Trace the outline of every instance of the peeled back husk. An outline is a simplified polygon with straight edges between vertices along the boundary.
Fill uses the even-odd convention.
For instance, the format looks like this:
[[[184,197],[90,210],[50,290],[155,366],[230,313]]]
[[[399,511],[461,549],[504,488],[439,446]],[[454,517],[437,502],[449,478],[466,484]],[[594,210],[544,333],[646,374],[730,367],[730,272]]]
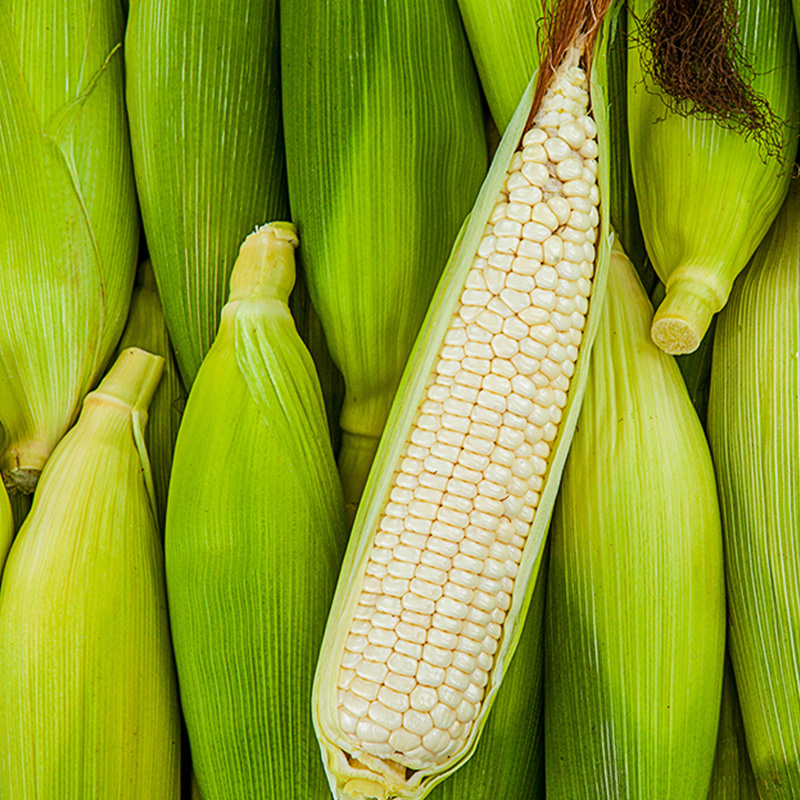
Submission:
[[[800,415],[800,316],[800,189],[795,180],[781,212],[748,267],[735,284],[730,301],[717,326],[712,366],[708,428],[717,470],[724,526],[731,654],[749,752],[760,796],[766,800],[800,797],[800,676],[797,669],[800,652],[800,454],[798,446]]]
[[[138,193],[149,251],[169,331],[184,385],[189,388],[215,337],[240,242],[260,221],[286,217],[287,209],[280,104],[277,0],[245,0],[234,7],[221,0],[132,0],[126,37],[127,96]]]
[[[333,459],[321,391],[310,356],[298,334],[286,303],[294,282],[295,231],[287,222],[260,227],[243,244],[232,275],[230,300],[223,310],[219,333],[192,386],[176,443],[167,512],[166,549],[170,614],[182,701],[198,785],[204,800],[303,798],[324,800],[327,791],[311,725],[310,702],[313,669],[346,538],[342,490]]]
[[[767,101],[777,119],[773,123],[778,144],[771,148],[757,135],[740,130],[736,125],[690,115],[686,104],[671,109],[642,62],[648,56],[638,23],[656,5],[666,0],[636,0],[632,6],[632,40],[637,44],[628,51],[628,109],[631,161],[645,245],[660,278],[666,285],[666,297],[655,312],[652,333],[655,343],[672,354],[689,353],[698,347],[714,315],[726,304],[735,276],[744,268],[778,212],[788,187],[800,126],[796,43],[789,4],[783,0],[731,0],[738,19],[736,32],[744,57],[753,70],[740,69],[747,83]],[[715,46],[732,47],[730,41]]]
[[[138,221],[124,98],[122,43],[124,20],[119,3],[97,3],[90,0],[10,0],[0,5],[0,424],[4,430],[0,466],[5,484],[15,491],[31,492],[51,451],[78,415],[82,399],[99,377],[122,331],[133,280],[138,238]]]
[[[478,83],[454,0],[434,4],[420,0],[386,4],[364,3],[359,0],[314,0],[304,3],[290,3],[281,8],[282,83],[290,198],[294,218],[304,242],[300,255],[310,294],[321,321],[334,362],[343,373],[346,391],[341,417],[342,438],[339,465],[350,514],[354,512],[409,353],[453,241],[479,187],[487,163]]]
[[[707,793],[713,764],[719,716],[725,636],[725,606],[721,530],[713,467],[703,431],[674,360],[656,347],[649,338],[651,306],[629,260],[617,248],[612,254],[606,305],[592,353],[589,380],[553,518],[546,616],[545,720],[547,797],[554,800],[668,798],[672,800],[695,800]]]
[[[178,800],[180,793],[180,716],[167,613],[162,550],[155,520],[152,485],[143,437],[148,405],[162,372],[162,359],[140,350],[124,351],[96,390],[87,396],[79,421],[59,444],[44,469],[31,510],[10,551],[0,588],[0,724],[5,740],[0,767],[0,796],[20,800],[62,800],[66,798],[113,798],[121,800]]]
[[[163,531],[173,451],[186,395],[178,372],[150,262],[146,260],[139,265],[127,322],[117,351],[136,346],[164,358],[164,368],[159,385],[150,404],[148,425],[145,434],[145,442],[150,460],[156,499],[158,527]]]

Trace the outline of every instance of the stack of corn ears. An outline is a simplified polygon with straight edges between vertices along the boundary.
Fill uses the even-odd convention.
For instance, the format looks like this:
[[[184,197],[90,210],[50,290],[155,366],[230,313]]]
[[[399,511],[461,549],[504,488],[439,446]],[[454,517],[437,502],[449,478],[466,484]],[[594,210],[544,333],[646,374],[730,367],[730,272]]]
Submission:
[[[155,521],[153,489],[144,442],[147,408],[162,372],[161,358],[133,348],[124,352],[96,390],[87,396],[79,422],[58,445],[43,472],[32,509],[9,554],[0,588],[0,730],[4,731],[0,763],[0,796],[17,800],[61,800],[65,798],[178,799],[180,742],[178,696],[171,650],[161,545]]]
[[[628,61],[628,108],[631,162],[646,249],[661,280],[666,284],[666,296],[653,318],[652,336],[658,346],[670,353],[688,353],[698,347],[715,313],[725,305],[736,275],[742,270],[770,226],[786,194],[800,129],[797,51],[789,4],[784,0],[744,0],[670,3],[662,0],[635,0],[631,6],[631,46]],[[745,97],[730,98],[720,87],[729,72],[713,69],[720,53],[736,49],[732,36],[738,39],[742,56],[751,66],[751,75],[734,59],[722,65],[747,74]],[[671,98],[660,89],[650,71],[660,69],[676,80],[700,77],[687,98]],[[756,104],[743,121],[735,102]],[[655,40],[647,38],[645,23],[652,13]],[[733,32],[725,31],[730,8],[736,16]],[[724,108],[705,111],[708,100],[719,100]],[[772,115],[757,106],[766,100]],[[704,25],[709,27],[704,42],[700,34]]]
[[[150,255],[172,343],[185,386],[189,388],[215,336],[239,244],[253,227],[266,219],[281,219],[287,215],[280,105],[277,0],[245,0],[232,14],[230,4],[219,0],[132,0],[126,36],[127,97],[138,192]]]
[[[422,798],[472,753],[519,639],[541,561],[544,537],[579,406],[602,294],[608,255],[608,223],[598,215],[598,200],[608,183],[604,85],[606,33],[599,36],[589,21],[600,21],[606,8],[567,3],[544,69],[528,87],[498,149],[493,164],[440,283],[403,379],[357,516],[327,628],[315,684],[313,712],[332,791],[335,798]]]
[[[124,21],[119,4],[89,0],[11,0],[0,5],[0,424],[4,430],[0,463],[4,482],[13,490],[31,492],[48,455],[78,414],[82,399],[99,376],[121,333],[134,275],[138,235],[138,223],[123,91],[122,41]]]
[[[800,457],[798,453],[798,425],[800,418],[800,321],[797,310],[800,305],[800,191],[795,183],[782,210],[748,268],[735,285],[730,302],[717,326],[709,403],[709,433],[718,473],[723,515],[730,622],[730,646],[749,752],[760,797],[786,799],[800,797],[800,677],[797,666],[800,655],[800,544]]]
[[[232,275],[230,299],[223,309],[219,333],[192,386],[176,444],[167,513],[166,560],[171,624],[182,700],[198,784],[204,800],[325,797],[325,779],[314,741],[310,710],[313,669],[346,538],[342,492],[331,450],[321,392],[311,359],[297,333],[286,303],[295,280],[294,251],[298,241],[290,223],[275,223],[259,229],[244,242]]]
[[[346,393],[341,416],[342,440],[339,464],[351,517],[360,496],[401,375],[455,235],[474,198],[486,166],[486,150],[478,83],[454,0],[440,2],[364,3],[359,0],[313,0],[303,3],[287,3],[281,10],[282,79],[290,201],[303,244],[301,255],[310,293],[323,325],[333,359],[344,375]]]

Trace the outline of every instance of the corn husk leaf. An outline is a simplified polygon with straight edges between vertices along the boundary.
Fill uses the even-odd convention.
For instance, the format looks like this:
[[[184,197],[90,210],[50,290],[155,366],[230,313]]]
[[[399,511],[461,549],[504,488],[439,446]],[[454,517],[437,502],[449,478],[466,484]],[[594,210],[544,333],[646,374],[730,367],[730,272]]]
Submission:
[[[680,115],[666,106],[664,98],[642,66],[643,48],[641,41],[629,51],[628,93],[631,159],[645,244],[659,278],[666,283],[667,294],[654,319],[654,340],[670,353],[692,352],[700,343],[714,314],[725,305],[736,275],[741,271],[767,231],[786,194],[800,126],[796,44],[788,4],[780,0],[736,0],[732,4],[738,14],[738,36],[747,61],[752,65],[751,87],[764,96],[783,125],[779,133],[782,149],[777,153],[766,152],[758,139],[709,119]],[[643,19],[655,0],[636,0],[631,19]],[[633,40],[638,42],[639,30],[634,25]]]
[[[433,4],[417,0],[400,4],[365,4],[359,1],[314,0],[305,4],[291,3],[281,10],[282,75],[289,188],[293,215],[303,241],[300,255],[312,300],[322,322],[331,354],[344,377],[346,392],[341,418],[343,434],[339,465],[350,511],[355,509],[403,369],[450,248],[485,173],[486,151],[478,84],[454,0]]]
[[[0,486],[0,573],[5,560],[6,556],[13,540],[15,532],[13,509],[7,493],[4,487]]]
[[[724,522],[731,653],[751,760],[761,798],[794,798],[800,795],[800,679],[797,668],[800,651],[800,456],[798,445],[800,382],[800,318],[796,312],[800,301],[800,191],[795,181],[783,209],[744,274],[737,280],[728,306],[719,319],[714,345],[708,425],[717,471]]]
[[[352,619],[360,594],[351,587],[363,574],[394,472],[404,450],[407,436],[470,267],[531,110],[536,82],[534,75],[499,146],[470,215],[457,240],[429,308],[401,381],[353,527],[324,639],[314,687],[314,719],[334,798],[367,797],[383,788],[385,796],[420,800],[472,755],[508,665],[519,640],[540,567],[545,538],[561,474],[580,407],[591,348],[602,307],[610,246],[610,224],[607,215],[601,215],[592,297],[581,347],[584,355],[578,360],[557,438],[553,441],[548,473],[521,560],[512,602],[481,706],[466,744],[443,766],[388,775],[385,767],[349,763],[336,732],[335,711],[332,704],[347,631],[338,621]],[[614,13],[609,12],[596,42],[592,60],[591,89],[593,113],[598,129],[598,179],[601,197],[608,197],[609,142],[606,87],[607,75],[606,47],[614,26]]]
[[[231,301],[223,309],[220,331],[193,384],[176,444],[167,516],[166,547],[170,613],[183,704],[198,784],[205,800],[228,798],[326,797],[325,779],[313,741],[309,704],[313,668],[346,537],[343,500],[329,440],[322,395],[310,356],[299,338],[286,303],[294,280],[293,250],[296,242],[291,226],[276,224],[261,229],[245,242],[232,277]]]
[[[720,521],[712,463],[705,437],[674,361],[649,341],[650,304],[628,259],[617,249],[612,255],[605,311],[592,353],[589,381],[554,515],[546,611],[545,727],[547,796],[553,800],[659,798],[685,800],[706,795],[712,770],[719,717],[725,634],[725,605]]]
[[[133,280],[138,234],[134,187],[124,103],[121,44],[124,21],[118,4],[89,1],[14,0],[0,6],[0,363],[0,421],[4,430],[1,466],[5,483],[16,490],[31,492],[51,450],[77,416],[82,399],[99,376],[121,333]]]
[[[86,398],[80,420],[58,446],[45,468],[30,513],[11,549],[0,587],[0,667],[5,678],[0,686],[0,726],[4,733],[3,757],[0,761],[0,796],[24,800],[61,800],[65,798],[179,798],[179,710],[166,607],[162,552],[154,517],[152,487],[143,436],[147,407],[161,373],[161,359],[143,351],[126,350],[95,392]]]
[[[174,358],[150,262],[145,260],[139,267],[127,323],[118,347],[118,352],[130,347],[139,347],[164,358],[164,369],[161,380],[149,408],[149,419],[145,435],[145,441],[150,460],[156,498],[158,527],[163,532],[170,472],[175,441],[186,396]]]
[[[214,340],[240,241],[265,219],[283,219],[287,212],[280,106],[277,0],[248,0],[237,5],[235,13],[221,0],[198,3],[187,0],[132,0],[126,39],[126,73],[132,144],[144,227],[163,308],[184,386],[190,387],[202,360]]]

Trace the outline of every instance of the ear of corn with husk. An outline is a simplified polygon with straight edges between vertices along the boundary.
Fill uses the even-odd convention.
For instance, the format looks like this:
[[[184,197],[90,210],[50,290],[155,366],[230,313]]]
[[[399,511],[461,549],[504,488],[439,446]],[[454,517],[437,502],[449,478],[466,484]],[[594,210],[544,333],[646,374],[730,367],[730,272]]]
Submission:
[[[230,4],[219,0],[132,0],[126,38],[127,95],[137,183],[144,227],[165,316],[184,385],[189,389],[202,360],[214,339],[240,242],[261,220],[283,218],[287,213],[280,106],[277,0],[246,0],[232,13]]]
[[[124,21],[119,4],[79,0],[13,0],[0,6],[0,423],[4,430],[0,468],[7,486],[30,493],[50,452],[77,415],[84,395],[99,376],[121,333],[133,279],[138,235],[134,187],[124,103],[121,43]]]
[[[725,305],[736,275],[741,271],[767,231],[786,194],[800,126],[796,43],[788,4],[782,0],[736,0],[731,4],[738,15],[737,34],[744,57],[753,67],[746,81],[767,101],[778,120],[773,134],[779,140],[775,148],[766,148],[756,135],[747,135],[732,125],[690,115],[686,103],[670,109],[642,63],[648,55],[638,23],[631,32],[636,45],[629,50],[628,92],[631,160],[645,243],[657,273],[666,286],[666,298],[657,309],[653,322],[653,339],[661,348],[672,353],[687,353],[698,347],[714,314]],[[631,18],[641,20],[662,0],[635,0]],[[699,16],[704,13],[705,3],[694,11]],[[717,47],[730,47],[732,43],[717,41]]]
[[[155,491],[159,529],[163,531],[173,451],[185,398],[185,394],[174,358],[150,261],[143,261],[138,270],[127,323],[118,347],[118,351],[135,346],[160,356],[164,359],[164,370],[158,387],[150,404],[148,425],[145,434],[145,441],[149,457]]]
[[[800,279],[800,191],[795,181],[782,210],[745,273],[737,280],[729,303],[717,326],[712,367],[708,428],[717,470],[723,514],[730,624],[730,646],[749,752],[761,798],[795,798],[800,796],[800,679],[796,665],[800,656],[800,459],[798,436],[800,384]]]
[[[539,55],[543,43],[541,29],[545,8],[545,0],[504,0],[500,2],[488,3],[483,0],[458,0],[459,9],[490,111],[501,135],[511,119],[530,80],[539,67]]]
[[[720,704],[725,630],[725,608],[720,518],[709,448],[675,362],[649,340],[651,307],[628,259],[617,249],[612,255],[607,300],[592,355],[589,381],[554,515],[546,610],[545,732],[547,796],[554,799],[699,798],[707,792],[713,764]]]
[[[450,248],[485,172],[486,153],[478,84],[454,0],[434,4],[415,0],[399,4],[366,4],[356,0],[317,0],[288,4],[281,11],[282,87],[291,206],[304,244],[300,254],[311,297],[322,322],[333,359],[344,375],[346,393],[341,416],[342,440],[339,465],[351,516],[357,503],[403,369]]]
[[[314,744],[309,705],[313,670],[346,536],[343,499],[328,434],[321,392],[310,355],[298,336],[286,303],[294,282],[295,228],[283,222],[262,227],[244,242],[232,276],[230,300],[223,310],[219,333],[192,386],[176,444],[167,513],[166,546],[170,614],[183,705],[199,787],[204,799],[302,797],[323,799],[326,793],[324,774]]]
[[[588,116],[589,86],[582,65],[591,51],[581,20],[603,18],[583,16],[584,3],[574,4],[576,28],[562,30],[540,81],[532,81],[497,151],[494,162],[443,275],[400,386],[354,526],[323,643],[315,682],[313,713],[332,793],[343,800],[398,798],[421,799],[472,753],[518,640],[540,565],[545,532],[580,402],[587,364],[582,355],[589,352],[601,304],[608,253],[608,222],[597,214],[597,198],[608,187],[605,99],[605,31],[594,48],[591,79],[592,117]]]
[[[758,794],[747,748],[739,699],[730,659],[726,657],[724,670],[722,700],[714,766],[707,800],[758,800]]]
[[[78,423],[59,444],[42,473],[32,509],[9,554],[0,588],[0,730],[4,731],[0,763],[0,796],[19,800],[61,800],[65,798],[174,799],[179,797],[179,710],[167,615],[162,553],[154,516],[154,500],[143,436],[149,402],[162,370],[161,358],[133,349],[124,352],[96,390],[87,396]]]

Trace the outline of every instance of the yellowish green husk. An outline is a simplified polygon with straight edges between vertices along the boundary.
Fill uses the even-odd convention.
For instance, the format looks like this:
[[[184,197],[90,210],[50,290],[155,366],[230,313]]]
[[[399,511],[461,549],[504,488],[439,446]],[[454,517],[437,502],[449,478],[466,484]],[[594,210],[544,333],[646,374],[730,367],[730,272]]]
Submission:
[[[649,335],[651,306],[629,260],[617,249],[612,254],[607,297],[592,355],[588,384],[553,518],[546,610],[545,726],[547,796],[553,800],[661,798],[692,800],[707,794],[713,764],[719,717],[725,635],[725,602],[720,518],[713,469],[707,442],[675,361],[652,344]]]
[[[150,255],[173,347],[184,385],[189,388],[214,339],[228,291],[228,283],[241,241],[262,220],[283,218],[288,214],[280,103],[277,0],[245,0],[234,7],[221,0],[132,0],[125,42],[128,110],[139,200]]]
[[[13,540],[15,532],[13,508],[8,495],[4,487],[0,486],[0,574],[7,554]]]
[[[800,655],[800,453],[798,446],[800,413],[800,190],[795,180],[785,204],[745,272],[737,280],[729,302],[717,325],[712,366],[708,429],[716,465],[724,523],[731,657],[736,678],[749,753],[759,793],[764,800],[787,800],[800,796],[800,677],[797,666]]]
[[[666,287],[666,297],[656,311],[652,325],[653,340],[669,354],[689,353],[699,346],[714,314],[725,305],[736,275],[744,268],[778,211],[786,193],[796,151],[800,118],[796,112],[800,102],[797,79],[797,49],[789,5],[781,0],[736,0],[732,3],[738,16],[737,36],[752,73],[744,73],[753,90],[764,97],[780,122],[777,152],[770,152],[757,137],[711,119],[689,115],[686,105],[671,109],[643,66],[644,50],[639,23],[654,5],[654,0],[636,0],[632,6],[632,42],[628,59],[628,110],[631,162],[645,243],[654,267]]]
[[[343,374],[346,392],[340,420],[342,434],[339,467],[351,516],[357,504],[405,364],[457,231],[470,208],[485,171],[486,153],[479,88],[455,0],[432,4],[418,0],[395,4],[313,0],[305,3],[290,3],[281,9],[282,79],[290,201],[303,242],[299,253],[313,303],[319,315],[334,362]]]
[[[185,393],[173,354],[150,262],[144,260],[138,269],[127,322],[118,347],[118,352],[132,346],[139,347],[164,358],[164,369],[161,380],[149,408],[149,420],[145,435],[145,441],[150,461],[155,491],[159,529],[163,532],[172,455],[185,399]]]
[[[121,333],[132,286],[138,239],[138,220],[123,88],[123,16],[120,4],[72,0],[9,0],[0,6],[0,424],[4,430],[0,446],[0,468],[4,482],[13,491],[31,492],[52,449],[77,417],[83,397],[97,381]]]
[[[343,497],[330,443],[322,395],[312,361],[297,332],[286,302],[294,282],[295,229],[286,222],[262,227],[244,241],[231,278],[230,300],[223,309],[219,333],[192,386],[176,444],[167,513],[166,548],[170,613],[182,701],[198,785],[204,800],[296,798],[325,798],[327,789],[311,726],[310,701],[313,670],[346,538]]]
[[[179,706],[167,615],[162,552],[154,514],[154,501],[143,435],[149,404],[161,374],[162,358],[131,348],[123,352],[97,389],[86,397],[79,421],[59,444],[44,469],[31,510],[11,549],[0,586],[0,724],[4,741],[0,763],[0,796],[21,800],[62,800],[66,798],[118,798],[122,800],[178,800],[180,791]]]

